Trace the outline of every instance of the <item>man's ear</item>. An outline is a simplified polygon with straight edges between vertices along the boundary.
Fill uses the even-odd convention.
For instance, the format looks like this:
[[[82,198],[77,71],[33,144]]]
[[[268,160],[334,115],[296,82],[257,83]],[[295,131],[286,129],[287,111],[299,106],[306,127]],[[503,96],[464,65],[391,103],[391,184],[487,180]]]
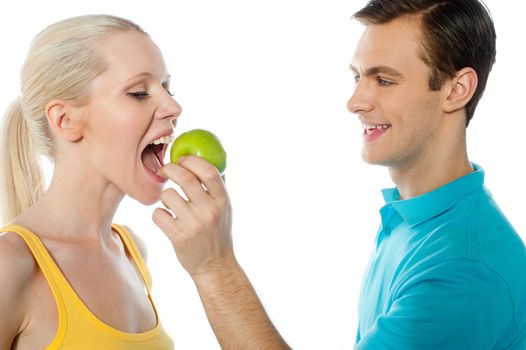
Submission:
[[[473,68],[466,67],[462,69],[455,74],[451,81],[447,84],[446,97],[443,104],[443,110],[448,113],[452,113],[465,107],[472,98],[476,90],[478,83],[478,79],[477,74]]]
[[[78,108],[65,101],[59,100],[51,100],[46,106],[45,113],[51,128],[57,136],[61,137],[66,140],[72,142],[76,142],[83,138],[83,123]]]

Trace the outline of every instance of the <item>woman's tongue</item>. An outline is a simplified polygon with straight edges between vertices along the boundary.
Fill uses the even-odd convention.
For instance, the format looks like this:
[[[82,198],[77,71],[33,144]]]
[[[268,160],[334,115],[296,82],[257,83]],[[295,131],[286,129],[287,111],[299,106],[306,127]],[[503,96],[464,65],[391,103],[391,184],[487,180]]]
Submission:
[[[146,147],[141,156],[141,159],[145,167],[149,170],[155,174],[156,174],[161,167],[162,165],[156,155],[152,147]]]

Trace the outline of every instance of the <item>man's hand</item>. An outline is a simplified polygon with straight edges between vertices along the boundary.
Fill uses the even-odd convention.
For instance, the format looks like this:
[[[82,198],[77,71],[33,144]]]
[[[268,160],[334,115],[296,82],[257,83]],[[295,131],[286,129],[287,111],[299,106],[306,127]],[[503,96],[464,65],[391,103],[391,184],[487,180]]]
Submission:
[[[248,278],[234,257],[231,235],[232,217],[231,208],[224,182],[216,168],[202,159],[189,156],[180,160],[179,165],[169,164],[162,168],[160,174],[166,176],[181,187],[187,199],[170,187],[161,194],[161,200],[167,209],[158,208],[154,211],[153,220],[166,234],[174,246],[178,259],[194,280],[209,321],[222,349],[262,349],[275,350],[290,349],[269,319]]]
[[[178,165],[170,163],[166,165],[160,170],[160,174],[170,179],[180,186],[187,198],[187,200],[173,188],[166,189],[161,195],[161,200],[167,209],[157,208],[153,214],[153,220],[166,234],[172,243],[178,258],[183,266],[193,278],[201,274],[232,265],[234,259],[231,236],[232,212],[224,182],[216,168],[209,163],[197,157],[188,156],[181,159]]]

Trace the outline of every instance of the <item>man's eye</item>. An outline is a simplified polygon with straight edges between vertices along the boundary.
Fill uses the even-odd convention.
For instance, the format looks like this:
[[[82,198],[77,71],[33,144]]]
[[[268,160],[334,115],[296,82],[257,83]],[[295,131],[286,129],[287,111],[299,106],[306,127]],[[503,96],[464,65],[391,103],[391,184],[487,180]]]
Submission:
[[[353,79],[355,83],[358,83],[360,80],[360,76],[357,75],[353,77],[355,78]]]
[[[388,80],[386,80],[380,77],[378,77],[377,80],[380,86],[389,86],[393,84],[394,83]]]
[[[133,98],[138,100],[142,100],[150,96],[147,91],[139,91],[135,92],[129,92],[128,95]]]

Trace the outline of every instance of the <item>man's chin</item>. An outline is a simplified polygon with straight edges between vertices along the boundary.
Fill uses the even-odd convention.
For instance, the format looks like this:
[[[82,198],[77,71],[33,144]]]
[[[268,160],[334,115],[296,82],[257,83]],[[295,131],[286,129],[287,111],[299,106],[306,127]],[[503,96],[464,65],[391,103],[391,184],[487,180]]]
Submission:
[[[366,163],[370,165],[375,165],[380,166],[389,167],[393,164],[384,156],[382,156],[375,154],[370,153],[363,150],[362,153],[362,160]]]
[[[371,165],[383,165],[382,162],[383,164],[381,157],[378,157],[378,155],[373,154],[365,149],[362,149],[361,157],[364,162]]]

